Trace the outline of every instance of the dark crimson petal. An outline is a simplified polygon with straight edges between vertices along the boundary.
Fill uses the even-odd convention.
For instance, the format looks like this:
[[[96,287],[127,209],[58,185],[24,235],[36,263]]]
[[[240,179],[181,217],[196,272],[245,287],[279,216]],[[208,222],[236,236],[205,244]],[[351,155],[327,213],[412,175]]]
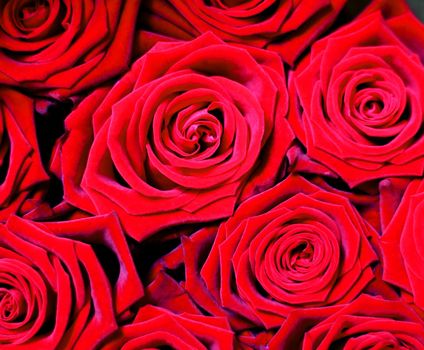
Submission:
[[[286,348],[303,350],[326,349],[340,346],[344,349],[354,349],[373,348],[377,349],[390,348],[420,349],[424,348],[424,324],[422,319],[405,303],[397,301],[387,301],[380,298],[362,295],[350,304],[327,308],[318,308],[294,311],[269,343],[269,349],[273,350]]]
[[[185,273],[184,283],[180,283],[179,296],[190,296],[198,308],[216,316],[226,315],[235,329],[245,330],[254,326],[262,328],[271,329],[281,324],[293,310],[347,303],[353,300],[374,280],[373,262],[378,258],[368,239],[377,240],[377,234],[363,219],[344,196],[326,191],[300,177],[292,175],[276,186],[247,200],[237,208],[233,216],[219,226],[200,230],[191,236],[182,238],[182,244],[155,264],[150,276],[152,291],[156,291],[159,284],[170,291],[174,282],[171,271],[178,271],[183,265]],[[172,302],[172,296],[150,297],[159,305],[166,305],[177,312],[178,304]],[[382,286],[376,285],[374,290],[383,290]]]
[[[424,71],[418,47],[423,31],[423,26],[408,12],[374,12],[364,15],[314,44],[310,54],[299,64],[289,82],[291,101],[289,120],[297,136],[306,148],[307,156],[340,176],[351,188],[370,180],[396,176],[422,176],[424,165],[422,154],[423,140],[422,134],[423,116],[422,100],[424,91],[422,83]],[[407,40],[403,30],[405,26],[414,28],[414,33]]]
[[[221,1],[213,1],[195,0],[192,5],[181,0],[167,0],[153,1],[149,0],[143,8],[140,25],[142,29],[139,42],[141,47],[148,47],[152,45],[151,41],[168,40],[175,38],[187,40],[209,31],[226,41],[273,50],[279,53],[285,62],[293,65],[300,54],[306,49],[309,44],[331,25],[345,4],[347,0],[310,0],[288,1],[267,0],[263,1],[252,0],[239,3],[233,3]]]
[[[234,337],[227,321],[223,318],[194,315],[187,313],[175,314],[164,309],[148,305],[141,308],[132,324],[121,327],[116,334],[106,341],[104,346],[99,349],[105,350],[126,349],[131,350],[149,348],[169,347],[180,350],[187,349],[209,349],[213,348],[222,349],[234,349]]]
[[[37,90],[56,98],[72,95],[88,88],[95,86],[120,73],[126,69],[131,57],[136,18],[140,4],[140,0],[130,1],[97,2],[90,0],[78,0],[74,1],[52,0],[35,2],[17,1],[3,2],[0,6],[0,48],[5,50],[0,50],[0,80],[2,84],[17,86],[32,90]]]
[[[117,323],[143,295],[143,288],[139,280],[122,231],[115,216],[106,216],[60,222],[36,223],[13,216],[1,227],[0,250],[0,278],[2,287],[0,289],[0,341],[5,348],[21,349],[34,348],[52,349],[61,348],[84,349],[93,348],[118,328]],[[115,267],[118,273],[115,278],[111,273]],[[105,255],[109,259],[105,265]]]
[[[424,192],[423,181],[420,179],[416,179],[409,184],[405,191],[399,206],[383,233],[381,240],[381,247],[383,255],[383,278],[384,280],[397,286],[412,295],[415,304],[422,309],[424,309],[424,290],[423,286],[424,276],[421,266],[423,262],[422,251],[424,247],[424,241],[422,237],[422,226],[420,218],[424,209]]]
[[[288,107],[284,68],[277,55],[258,49],[249,49],[228,45],[210,33],[190,42],[178,43],[160,43],[133,65],[132,69],[109,91],[99,88],[78,106],[66,120],[67,135],[57,144],[51,169],[63,179],[65,200],[71,204],[90,213],[108,213],[116,211],[126,231],[138,241],[160,230],[177,224],[213,221],[230,216],[239,202],[273,185],[282,171],[286,152],[294,137],[285,118]]]
[[[23,209],[22,206],[24,201],[30,197],[30,192],[38,185],[46,181],[48,177],[43,167],[36,137],[34,114],[34,102],[28,97],[18,92],[4,88],[0,88],[0,166],[2,175],[0,181],[0,216],[1,220],[6,220],[9,215]]]

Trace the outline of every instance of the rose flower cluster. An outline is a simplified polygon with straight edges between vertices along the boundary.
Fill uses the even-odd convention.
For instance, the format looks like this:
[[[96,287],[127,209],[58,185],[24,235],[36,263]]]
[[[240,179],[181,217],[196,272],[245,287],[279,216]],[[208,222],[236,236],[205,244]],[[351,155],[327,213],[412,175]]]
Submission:
[[[402,0],[0,0],[0,350],[134,350],[139,349],[218,350],[337,350],[424,349],[424,26]]]

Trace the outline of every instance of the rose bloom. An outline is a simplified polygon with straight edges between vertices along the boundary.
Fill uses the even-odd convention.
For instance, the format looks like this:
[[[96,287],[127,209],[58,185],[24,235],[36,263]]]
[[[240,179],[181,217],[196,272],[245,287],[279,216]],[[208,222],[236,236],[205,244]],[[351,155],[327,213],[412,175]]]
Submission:
[[[0,221],[6,220],[10,214],[17,212],[21,209],[25,200],[31,196],[31,191],[38,185],[46,181],[48,177],[43,167],[36,137],[36,132],[34,122],[34,103],[30,98],[18,92],[2,87],[0,90]]]
[[[242,203],[231,218],[219,226],[217,232],[213,227],[202,229],[190,237],[183,237],[182,246],[161,259],[152,269],[151,280],[147,294],[152,301],[173,309],[178,308],[185,303],[187,308],[197,307],[217,316],[227,315],[235,329],[245,329],[253,325],[268,328],[279,326],[291,311],[298,308],[307,308],[346,303],[355,298],[374,278],[372,265],[376,260],[376,255],[367,238],[376,238],[376,232],[361,217],[346,198],[326,191],[297,176],[289,176],[286,180],[274,187]],[[185,269],[185,281],[179,282],[195,305],[190,305],[182,293],[177,291],[165,271],[178,269],[182,261]],[[166,293],[181,295],[179,299],[167,298]]]
[[[424,78],[424,56],[420,48],[424,45],[424,26],[409,12],[385,18],[385,13],[375,12],[370,15],[355,21],[314,44],[310,55],[304,59],[290,79],[291,108],[289,114],[289,120],[297,136],[305,146],[307,155],[314,161],[321,163],[337,174],[351,187],[358,185],[366,181],[391,176],[403,176],[422,175],[424,167],[423,107],[424,89],[422,82]]]
[[[84,89],[95,86],[127,69],[131,54],[136,18],[141,0],[124,1],[120,0],[108,1],[78,0],[74,1],[54,0],[27,1],[17,0],[6,0],[0,2],[0,83],[43,92],[53,97],[74,94]]]
[[[408,305],[398,301],[389,301],[365,295],[364,294],[350,304],[326,308],[294,311],[269,344],[269,350],[289,349],[294,350],[355,349],[424,349],[424,322]]]
[[[185,313],[179,314],[175,314],[165,309],[148,305],[140,308],[134,321],[130,324],[122,327],[110,338],[106,340],[99,350],[141,349],[168,348],[178,350],[194,349],[198,350],[217,349],[233,349],[234,339],[233,332],[229,326],[228,321],[224,318],[202,316]]]
[[[424,272],[422,268],[424,261],[423,253],[424,251],[424,243],[422,218],[424,214],[424,180],[418,179],[411,182],[407,188],[400,204],[395,214],[383,234],[381,241],[384,271],[383,276],[384,280],[395,285],[405,292],[411,295],[414,303],[424,310]]]
[[[58,145],[52,167],[64,183],[64,198],[71,204],[90,213],[108,213],[116,210],[124,227],[133,238],[140,240],[164,228],[177,224],[210,221],[230,216],[236,204],[242,199],[273,185],[281,171],[286,151],[293,137],[286,120],[287,98],[283,66],[277,55],[258,49],[247,50],[228,45],[209,33],[191,42],[159,44],[134,64],[131,70],[111,90],[99,89],[85,100],[66,120],[67,134]]]
[[[278,52],[286,63],[293,64],[297,58],[310,44],[314,40],[331,25],[347,0],[297,0],[293,1],[281,0],[250,1],[230,0],[196,0],[189,2],[182,0],[147,0],[143,5],[141,16],[141,27],[144,32],[140,43],[146,45],[145,41],[173,38],[187,40],[206,32],[211,31],[225,41],[244,44],[268,49]]]
[[[93,348],[118,328],[117,322],[126,316],[131,306],[143,296],[143,288],[137,274],[123,233],[116,217],[111,215],[63,222],[35,223],[12,216],[5,225],[0,225],[0,348],[5,349],[79,349],[84,350]]]

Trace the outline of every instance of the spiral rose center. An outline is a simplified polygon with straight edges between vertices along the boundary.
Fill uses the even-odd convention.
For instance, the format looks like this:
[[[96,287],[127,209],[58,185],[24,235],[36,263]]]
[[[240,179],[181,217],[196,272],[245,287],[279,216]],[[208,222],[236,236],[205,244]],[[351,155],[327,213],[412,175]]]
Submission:
[[[216,131],[209,125],[204,125],[195,123],[195,124],[190,126],[186,134],[187,138],[192,141],[196,142],[197,145],[202,148],[206,148],[208,146],[213,144],[216,140]]]
[[[384,106],[382,101],[374,100],[366,100],[361,103],[361,108],[364,114],[369,115],[375,115],[381,113],[382,110]]]
[[[44,0],[33,0],[29,1],[24,1],[21,5],[19,9],[19,16],[21,24],[26,28],[34,28],[39,26],[45,22],[49,16],[50,11],[48,2]]]
[[[376,121],[380,116],[384,120],[392,111],[388,111],[386,107],[385,101],[390,102],[396,97],[388,91],[381,90],[378,88],[373,88],[371,87],[358,91],[355,97],[354,105],[356,110],[356,114],[358,118],[366,122],[369,120],[371,123]]]
[[[175,119],[168,127],[169,140],[168,145],[178,156],[190,158],[194,156],[206,155],[209,156],[213,154],[219,146],[222,130],[221,122],[219,119],[219,112],[212,110],[208,107],[201,108],[194,110],[192,106],[179,112]]]
[[[300,295],[308,296],[309,302],[320,301],[320,293],[334,278],[337,273],[340,251],[336,235],[325,225],[320,221],[315,219],[311,220],[302,212],[302,222],[298,222],[300,213],[293,214],[296,220],[282,223],[276,220],[269,224],[255,239],[252,246],[257,248],[251,251],[251,260],[253,264],[256,278],[263,289],[276,300],[287,303],[298,304]],[[256,247],[256,242],[260,245]]]
[[[303,242],[293,249],[290,255],[291,256],[290,261],[290,267],[295,270],[299,268],[308,268],[313,260],[314,254],[314,249],[310,242]]]
[[[287,276],[291,276],[297,279],[302,279],[301,275],[310,273],[310,268],[319,260],[323,258],[315,253],[321,248],[314,246],[316,245],[320,245],[319,241],[313,232],[294,232],[294,234],[289,234],[283,239],[280,240],[279,244],[281,244],[278,254],[281,258],[281,272]]]
[[[343,79],[339,79],[339,90],[340,100],[342,104],[341,114],[350,126],[359,134],[366,137],[371,141],[380,144],[389,142],[401,132],[405,126],[405,122],[402,117],[407,107],[407,101],[405,87],[403,83],[395,73],[386,69],[377,69],[372,71],[370,70],[359,71],[354,74],[346,74]]]
[[[21,292],[15,289],[11,289],[9,290],[5,288],[0,288],[0,317],[2,321],[9,322],[17,321],[25,316],[27,309],[26,303],[24,298]]]

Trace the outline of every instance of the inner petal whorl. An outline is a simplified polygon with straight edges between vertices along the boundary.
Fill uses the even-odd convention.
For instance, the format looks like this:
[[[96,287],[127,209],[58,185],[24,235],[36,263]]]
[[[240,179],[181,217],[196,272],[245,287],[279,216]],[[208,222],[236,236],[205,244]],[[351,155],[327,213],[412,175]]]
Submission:
[[[204,107],[193,111],[190,107],[182,111],[181,111],[174,117],[175,121],[169,124],[169,133],[174,144],[178,146],[177,151],[180,150],[179,155],[188,157],[200,154],[212,148],[215,152],[219,145],[219,141],[222,131],[221,121],[210,111],[208,107]]]
[[[12,322],[21,320],[25,316],[27,309],[25,298],[19,290],[12,288],[9,289],[5,288],[0,288],[0,320],[4,322]]]
[[[271,229],[266,228],[253,240],[251,254],[255,254],[251,260],[254,266],[255,275],[259,283],[273,298],[282,302],[295,303],[300,295],[310,295],[312,303],[314,294],[320,291],[335,278],[339,267],[340,249],[336,235],[329,230],[322,222],[305,218],[303,222],[292,221],[280,223],[282,226]]]
[[[53,38],[57,38],[61,34],[68,28],[70,14],[74,14],[72,4],[58,0],[17,0],[13,1],[6,1],[6,5],[0,6],[0,29],[13,40],[19,40],[20,44],[19,59],[31,61],[31,57],[35,54],[34,58],[35,60],[41,56],[44,49],[48,49],[53,42]],[[14,53],[15,48],[6,42],[4,44]],[[22,55],[23,52],[28,53],[28,55]]]
[[[406,93],[402,82],[396,74],[383,70],[380,73],[377,69],[376,72],[360,71],[354,74],[349,79],[343,91],[339,91],[343,96],[342,100],[343,102],[342,112],[348,123],[355,129],[363,135],[374,138],[379,137],[385,138],[390,137],[395,137],[400,131],[403,125],[401,118],[406,108]]]
[[[294,247],[290,253],[290,259],[289,263],[291,268],[298,270],[306,268],[310,265],[313,260],[314,254],[314,248],[311,242],[305,241],[306,242],[301,242],[295,247]]]
[[[28,0],[20,2],[20,6],[17,7],[17,16],[19,19],[20,25],[25,28],[34,28],[39,26],[45,22],[49,16],[50,8],[48,1],[44,0]]]

